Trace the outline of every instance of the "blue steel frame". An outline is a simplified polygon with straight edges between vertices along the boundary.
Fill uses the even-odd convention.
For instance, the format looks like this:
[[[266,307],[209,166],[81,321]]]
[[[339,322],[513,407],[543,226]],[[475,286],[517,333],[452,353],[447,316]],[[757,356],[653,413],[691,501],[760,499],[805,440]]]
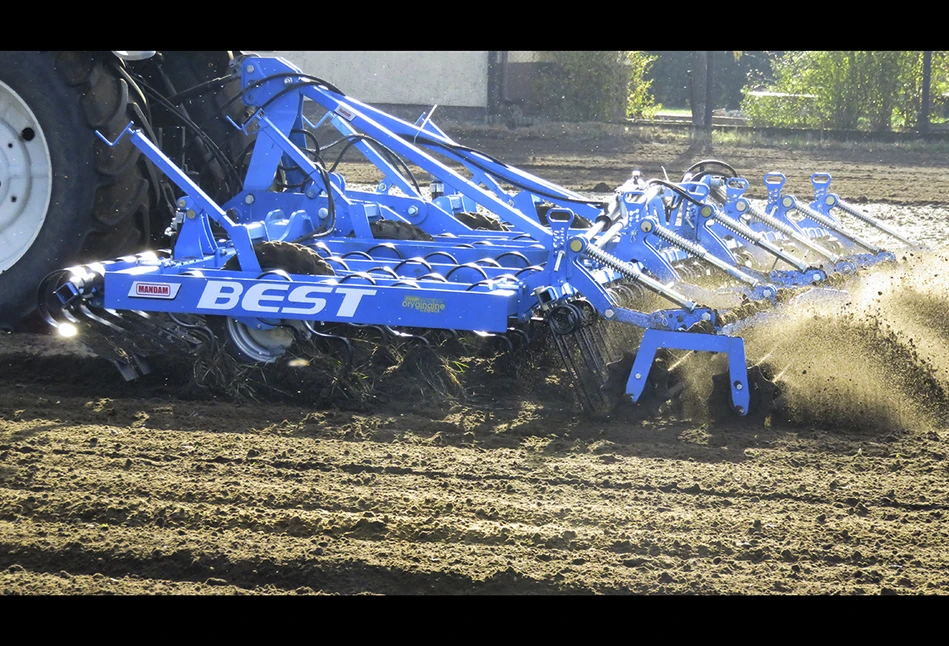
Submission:
[[[171,257],[129,257],[85,267],[55,292],[66,306],[79,299],[105,309],[226,316],[261,330],[293,321],[331,322],[502,333],[543,313],[544,308],[582,296],[605,318],[645,329],[625,392],[637,401],[658,348],[724,353],[728,358],[733,408],[742,416],[748,412],[749,393],[743,339],[723,334],[718,313],[689,300],[668,286],[679,278],[672,263],[685,257],[699,257],[745,284],[745,293],[754,298],[774,298],[776,287],[808,284],[827,277],[813,268],[765,274],[740,266],[734,254],[741,241],[723,239],[722,227],[734,213],[744,187],[732,185],[722,210],[709,201],[709,184],[682,183],[677,190],[630,181],[617,192],[616,204],[605,205],[455,143],[427,117],[412,125],[330,89],[280,58],[247,57],[241,62],[245,104],[260,107],[239,129],[257,134],[241,191],[222,205],[217,204],[139,130],[127,127],[110,145],[126,136],[183,191],[176,218],[179,226]],[[304,128],[329,123],[347,137],[361,137],[353,145],[384,173],[375,191],[353,191],[339,173],[330,173],[307,155]],[[334,277],[290,274],[261,266],[253,245],[274,240],[297,242],[318,251],[336,271]],[[647,313],[620,307],[609,294],[608,285],[624,277],[666,297],[679,307]],[[433,241],[374,240],[370,224],[380,218],[412,223],[435,237]],[[383,147],[425,171],[444,187],[444,194],[429,199],[378,150]],[[510,231],[474,231],[453,216],[459,212],[488,212],[509,225]],[[769,187],[773,215],[800,232],[800,224],[789,219],[776,177]],[[302,110],[306,98],[327,110],[318,124],[309,123]],[[271,191],[279,166],[293,168],[286,177],[293,190]],[[773,230],[752,226],[761,243],[781,238]],[[589,229],[570,228],[576,215],[595,222]],[[825,192],[818,196],[822,218],[833,207]],[[547,225],[540,222],[536,206],[551,203]],[[684,191],[687,196],[670,216],[665,206]],[[715,333],[686,332],[700,321],[710,324]],[[235,254],[242,270],[224,268]],[[824,235],[823,229],[805,231],[808,236]],[[448,164],[463,167],[467,177]]]

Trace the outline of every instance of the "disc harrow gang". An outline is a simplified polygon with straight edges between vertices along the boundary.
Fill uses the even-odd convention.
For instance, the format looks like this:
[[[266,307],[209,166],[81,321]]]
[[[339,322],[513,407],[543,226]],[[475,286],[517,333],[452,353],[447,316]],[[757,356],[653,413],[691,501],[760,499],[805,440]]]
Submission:
[[[581,408],[606,415],[624,400],[661,406],[686,388],[675,376],[680,358],[695,352],[726,355],[727,369],[712,388],[737,415],[768,408],[777,396],[765,367],[747,368],[743,340],[735,334],[748,317],[782,306],[803,293],[832,293],[839,278],[875,264],[894,261],[895,255],[867,238],[870,228],[913,246],[904,235],[831,193],[828,173],[813,174],[814,198],[808,204],[782,192],[786,178],[777,172],[764,175],[767,202],[755,204],[743,195],[751,184],[724,161],[700,160],[677,182],[645,178],[637,171],[606,200],[590,199],[454,142],[424,114],[414,125],[386,114],[277,58],[245,57],[237,62],[249,118],[233,128],[253,137],[241,191],[219,205],[132,123],[109,146],[126,137],[178,186],[177,213],[169,229],[171,249],[67,268],[48,276],[39,287],[40,312],[63,334],[79,334],[94,352],[113,361],[128,379],[147,373],[151,365],[175,355],[194,362],[197,383],[233,383],[236,373],[286,361],[312,365],[335,356],[321,368],[344,389],[361,387],[352,377],[366,345],[442,353],[475,341],[511,354],[536,352],[541,338],[559,352]],[[323,159],[315,134],[332,128],[385,176],[373,189],[355,189]],[[838,217],[842,214],[859,223],[856,232]],[[431,180],[424,191],[417,175],[421,172]]]

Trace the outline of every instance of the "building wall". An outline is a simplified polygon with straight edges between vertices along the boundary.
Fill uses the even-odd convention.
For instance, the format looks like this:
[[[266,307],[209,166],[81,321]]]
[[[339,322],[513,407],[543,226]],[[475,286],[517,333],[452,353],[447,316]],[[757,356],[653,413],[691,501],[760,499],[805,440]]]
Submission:
[[[275,51],[257,53],[283,57],[306,72],[330,82],[348,95],[370,104],[426,106],[434,105],[484,109],[488,108],[488,75],[489,51]]]

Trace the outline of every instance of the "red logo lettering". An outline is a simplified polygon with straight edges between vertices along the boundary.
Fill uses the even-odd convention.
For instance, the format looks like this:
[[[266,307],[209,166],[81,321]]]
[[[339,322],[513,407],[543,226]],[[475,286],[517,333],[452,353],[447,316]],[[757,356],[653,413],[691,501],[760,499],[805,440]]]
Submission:
[[[135,281],[131,287],[128,296],[135,297],[162,299],[174,299],[180,287],[178,284],[162,283],[152,283]]]
[[[170,285],[165,285],[149,284],[139,283],[137,286],[137,293],[140,295],[154,295],[165,296],[170,295]]]

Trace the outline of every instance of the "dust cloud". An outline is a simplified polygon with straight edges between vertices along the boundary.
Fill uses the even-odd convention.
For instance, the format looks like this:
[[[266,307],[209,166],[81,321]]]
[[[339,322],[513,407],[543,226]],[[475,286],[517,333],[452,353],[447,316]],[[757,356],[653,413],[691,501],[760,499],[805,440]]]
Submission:
[[[806,297],[791,301],[741,332],[746,342],[749,365],[761,364],[772,374],[780,392],[784,414],[792,421],[859,428],[926,429],[939,425],[949,414],[949,259],[945,254],[928,252],[905,253],[898,261],[862,271],[836,287],[844,292],[816,290]]]

